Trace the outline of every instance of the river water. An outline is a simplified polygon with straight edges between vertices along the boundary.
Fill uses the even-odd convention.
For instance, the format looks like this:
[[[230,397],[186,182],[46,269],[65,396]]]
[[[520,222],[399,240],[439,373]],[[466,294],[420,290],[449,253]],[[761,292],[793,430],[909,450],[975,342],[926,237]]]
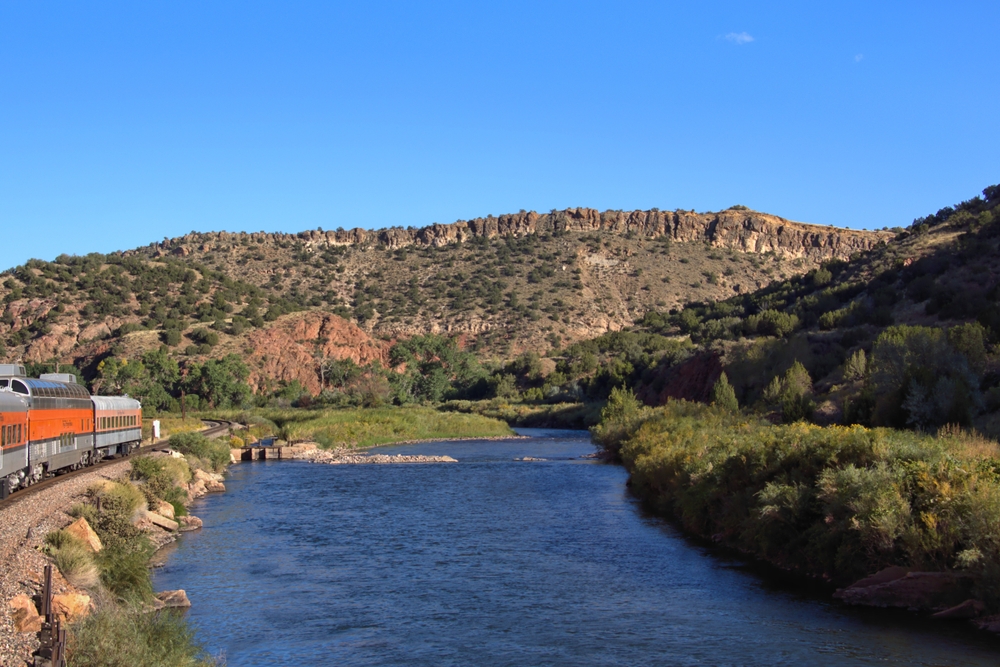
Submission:
[[[226,493],[208,496],[191,508],[205,523],[203,530],[183,535],[153,579],[158,590],[184,588],[194,604],[188,615],[201,641],[213,655],[224,655],[228,665],[796,665],[1000,665],[1000,642],[958,624],[932,623],[903,613],[850,609],[756,571],[743,561],[689,541],[665,521],[647,515],[627,491],[623,468],[579,458],[594,451],[585,432],[525,430],[531,439],[427,443],[379,449],[387,453],[450,455],[460,463],[400,465],[327,465],[285,461],[247,463],[231,466]],[[514,461],[527,455],[547,461]]]

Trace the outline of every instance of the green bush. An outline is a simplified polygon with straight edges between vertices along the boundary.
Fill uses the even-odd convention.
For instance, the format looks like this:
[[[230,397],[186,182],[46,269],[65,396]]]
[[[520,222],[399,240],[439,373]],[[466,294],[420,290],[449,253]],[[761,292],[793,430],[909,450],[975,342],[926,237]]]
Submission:
[[[963,569],[976,577],[978,596],[995,609],[1000,608],[1000,484],[997,443],[952,428],[934,437],[911,432],[859,427],[821,427],[804,423],[776,426],[698,404],[672,402],[660,408],[649,409],[638,419],[620,416],[618,425],[602,423],[601,430],[621,429],[626,433],[618,452],[632,476],[632,489],[658,511],[675,516],[687,529],[791,569],[845,584],[893,564],[928,570]]]
[[[172,612],[151,613],[130,607],[107,606],[93,613],[71,628],[68,651],[68,667],[193,667],[214,665],[214,661],[206,658],[203,651],[194,640],[194,635],[180,614]]]
[[[210,439],[199,433],[181,433],[171,437],[168,444],[173,449],[187,455],[191,455],[208,462],[214,470],[221,470],[230,462],[230,450],[227,442]]]
[[[106,589],[121,600],[138,602],[152,600],[153,592],[148,563],[154,548],[144,536],[139,536],[124,548],[106,548],[97,554],[97,563],[100,570],[100,578]]]

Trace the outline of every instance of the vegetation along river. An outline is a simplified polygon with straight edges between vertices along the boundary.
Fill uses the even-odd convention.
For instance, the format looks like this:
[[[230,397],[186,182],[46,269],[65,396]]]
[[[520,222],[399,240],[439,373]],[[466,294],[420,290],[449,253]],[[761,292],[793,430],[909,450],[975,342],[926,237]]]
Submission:
[[[924,621],[905,613],[852,609],[780,582],[781,577],[754,572],[744,561],[688,541],[667,522],[647,515],[628,492],[623,468],[579,458],[594,451],[585,432],[531,430],[527,440],[442,442],[391,447],[392,453],[450,455],[459,463],[396,465],[328,465],[283,461],[233,465],[226,493],[209,496],[192,509],[205,520],[204,530],[183,536],[163,568],[154,575],[158,589],[186,588],[194,606],[188,614],[201,640],[212,654],[224,653],[230,666],[278,665],[997,665],[1000,642],[960,626]],[[526,456],[546,461],[515,461]]]

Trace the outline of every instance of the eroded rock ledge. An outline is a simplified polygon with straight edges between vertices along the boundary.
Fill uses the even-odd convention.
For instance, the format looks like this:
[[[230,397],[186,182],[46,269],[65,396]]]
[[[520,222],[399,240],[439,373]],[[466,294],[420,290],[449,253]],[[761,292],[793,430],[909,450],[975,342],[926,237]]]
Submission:
[[[128,252],[158,255],[171,254],[185,256],[196,250],[203,251],[245,240],[263,244],[297,241],[309,246],[355,246],[380,245],[395,249],[410,246],[440,246],[468,241],[478,238],[515,237],[564,231],[589,233],[599,231],[655,237],[666,236],[677,242],[707,242],[713,246],[757,253],[772,251],[782,256],[820,260],[837,258],[846,259],[853,253],[866,251],[895,237],[892,233],[855,230],[795,222],[776,216],[739,207],[715,213],[699,213],[681,210],[672,211],[646,210],[600,212],[589,208],[573,208],[541,214],[533,211],[457,221],[449,224],[434,224],[420,229],[396,227],[376,230],[354,229],[333,231],[311,230],[296,234],[256,232],[223,232],[193,233]]]

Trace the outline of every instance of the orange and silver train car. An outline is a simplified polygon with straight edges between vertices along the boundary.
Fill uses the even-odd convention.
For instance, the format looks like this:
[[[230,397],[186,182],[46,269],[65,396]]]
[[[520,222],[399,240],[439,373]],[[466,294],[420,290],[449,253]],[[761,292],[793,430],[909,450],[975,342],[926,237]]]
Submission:
[[[141,428],[142,424],[141,405],[137,400],[128,397],[108,396],[91,396],[94,407],[94,415],[96,447],[103,457],[118,454],[128,454],[141,443]]]
[[[5,478],[9,475],[17,476],[28,468],[28,407],[25,399],[10,392],[0,391],[0,477]]]
[[[45,374],[36,379],[26,377],[23,365],[0,365],[0,411],[4,416],[17,414],[16,405],[24,405],[24,420],[20,438],[11,453],[9,466],[6,446],[1,446],[4,456],[0,463],[0,498],[19,488],[29,485],[56,472],[76,469],[93,464],[109,456],[128,454],[141,445],[141,404],[129,397],[94,397],[69,374]],[[11,412],[2,412],[9,407]]]

